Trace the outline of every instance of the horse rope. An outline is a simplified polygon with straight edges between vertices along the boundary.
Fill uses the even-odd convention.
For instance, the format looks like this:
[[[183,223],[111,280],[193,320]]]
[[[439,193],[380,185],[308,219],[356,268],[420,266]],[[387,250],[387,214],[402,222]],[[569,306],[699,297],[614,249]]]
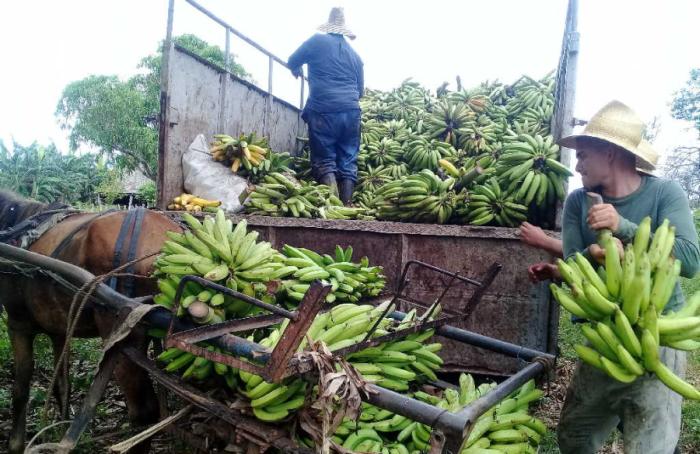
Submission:
[[[53,390],[60,371],[68,373],[68,365],[67,356],[70,350],[70,344],[74,335],[80,317],[85,306],[98,286],[105,280],[112,277],[124,277],[151,278],[147,276],[119,272],[139,262],[159,254],[160,250],[133,260],[122,265],[105,274],[98,276],[82,285],[76,292],[69,308],[67,319],[67,328],[64,346],[57,360],[48,389]],[[41,415],[41,421],[45,424],[48,413],[50,402],[48,397],[44,403]],[[82,293],[83,297],[78,305],[78,299]],[[67,400],[67,396],[63,396]]]

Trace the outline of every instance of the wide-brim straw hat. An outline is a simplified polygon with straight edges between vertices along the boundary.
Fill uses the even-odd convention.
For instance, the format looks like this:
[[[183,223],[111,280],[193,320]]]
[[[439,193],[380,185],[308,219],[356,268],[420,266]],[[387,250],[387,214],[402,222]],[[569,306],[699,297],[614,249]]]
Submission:
[[[344,10],[340,7],[335,7],[330,11],[328,22],[318,27],[318,30],[326,33],[339,34],[346,36],[350,39],[354,40],[357,36],[346,27],[345,24]]]
[[[602,140],[615,145],[635,155],[637,169],[648,173],[654,171],[657,155],[649,143],[643,139],[645,128],[645,124],[633,110],[619,101],[611,101],[596,113],[589,121],[581,134],[572,135],[561,139],[558,143],[562,146],[575,149],[580,140],[590,138]]]

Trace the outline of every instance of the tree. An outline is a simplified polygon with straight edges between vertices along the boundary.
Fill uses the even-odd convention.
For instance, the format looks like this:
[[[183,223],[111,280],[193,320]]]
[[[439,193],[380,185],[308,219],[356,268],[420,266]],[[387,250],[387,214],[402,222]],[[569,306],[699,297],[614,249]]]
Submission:
[[[685,87],[675,93],[672,105],[672,114],[674,118],[681,119],[693,122],[695,128],[700,132],[700,68],[691,69],[690,78],[687,82]]]
[[[700,207],[700,147],[686,146],[681,146],[672,150],[665,163],[663,171],[665,176],[670,179],[677,181],[688,195],[692,207]]]
[[[70,144],[72,151],[83,145],[97,149],[98,153],[104,155],[119,169],[125,171],[139,170],[155,182],[157,174],[158,125],[153,119],[158,117],[160,98],[160,74],[162,62],[162,52],[142,58],[138,66],[143,71],[124,82],[116,76],[89,76],[66,86],[58,103],[56,114],[62,127],[70,131]],[[224,67],[225,56],[222,50],[192,35],[183,35],[174,38],[175,43],[182,46],[219,66]],[[234,56],[230,55],[227,69],[239,77],[248,78],[249,74],[236,62]]]
[[[8,150],[0,141],[0,187],[14,191],[24,196],[46,202],[59,201],[69,203],[80,201],[90,201],[103,177],[104,168],[97,161],[96,154],[86,154],[79,156],[74,153],[63,154],[58,151],[53,143],[45,147],[35,142],[28,146],[24,146],[14,143],[13,151]]]
[[[693,206],[700,206],[700,147],[696,145],[678,146],[671,152],[664,166],[664,174],[669,178],[678,181],[688,195]],[[672,114],[674,118],[692,122],[700,140],[700,68],[691,69],[690,77],[685,87],[675,93],[672,105]]]

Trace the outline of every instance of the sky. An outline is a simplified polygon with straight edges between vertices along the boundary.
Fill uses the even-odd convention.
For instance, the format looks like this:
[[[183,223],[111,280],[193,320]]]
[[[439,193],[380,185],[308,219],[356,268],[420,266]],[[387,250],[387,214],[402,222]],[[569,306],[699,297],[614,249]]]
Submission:
[[[523,74],[540,78],[558,65],[567,5],[566,0],[479,0],[414,2],[389,0],[321,0],[236,2],[223,0],[199,0],[203,6],[284,60],[325,21],[332,6],[344,6],[347,26],[358,36],[352,45],[364,60],[366,87],[388,91],[410,77],[433,89],[446,80],[454,90],[456,74],[467,88],[488,79],[512,82]],[[154,52],[166,33],[168,0],[130,0],[112,1],[76,0],[52,1],[24,0],[20,2],[2,2],[0,9],[0,40],[3,44],[0,77],[0,137],[8,146],[14,140],[21,144],[55,142],[60,150],[68,150],[67,133],[59,127],[54,112],[62,91],[67,84],[93,74],[115,74],[125,79],[136,73],[139,59]],[[676,146],[688,144],[697,138],[686,123],[669,118],[672,95],[686,83],[691,68],[700,66],[700,31],[696,23],[700,13],[698,0],[580,0],[579,11],[580,48],[575,107],[575,116],[586,120],[610,100],[617,99],[635,109],[646,122],[658,116],[662,127],[654,145],[661,155]],[[224,30],[182,0],[175,0],[174,34],[194,33],[213,44],[224,46]],[[231,37],[231,50],[262,87],[267,88],[267,59],[237,37]],[[299,86],[286,69],[276,64],[273,70],[273,93],[298,105]]]

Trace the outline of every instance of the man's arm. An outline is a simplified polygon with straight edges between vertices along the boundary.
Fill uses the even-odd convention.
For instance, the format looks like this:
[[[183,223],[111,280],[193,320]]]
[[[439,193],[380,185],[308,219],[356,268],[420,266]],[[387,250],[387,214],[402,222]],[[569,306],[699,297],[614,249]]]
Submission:
[[[362,60],[358,57],[358,61],[357,78],[358,84],[359,98],[362,98],[364,93],[364,69]]]
[[[527,222],[523,222],[519,229],[520,239],[525,243],[536,248],[543,250],[555,257],[563,258],[562,241],[557,238],[551,237],[545,233],[542,229]]]
[[[310,52],[312,47],[312,43],[313,37],[311,37],[300,46],[288,59],[287,63],[292,73],[296,78],[303,74],[302,70],[302,66],[306,63],[308,63]]]
[[[687,195],[675,181],[669,181],[664,186],[659,203],[659,220],[669,219],[670,225],[675,226],[675,240],[672,255],[681,262],[681,276],[689,278],[694,277],[700,270],[700,247],[698,243],[698,234],[695,228],[692,212],[690,208]]]
[[[573,255],[577,252],[582,253],[590,258],[587,247],[585,243],[581,229],[582,221],[580,218],[581,214],[581,198],[579,192],[577,191],[568,196],[564,204],[562,220],[562,238],[563,256],[565,259]]]

